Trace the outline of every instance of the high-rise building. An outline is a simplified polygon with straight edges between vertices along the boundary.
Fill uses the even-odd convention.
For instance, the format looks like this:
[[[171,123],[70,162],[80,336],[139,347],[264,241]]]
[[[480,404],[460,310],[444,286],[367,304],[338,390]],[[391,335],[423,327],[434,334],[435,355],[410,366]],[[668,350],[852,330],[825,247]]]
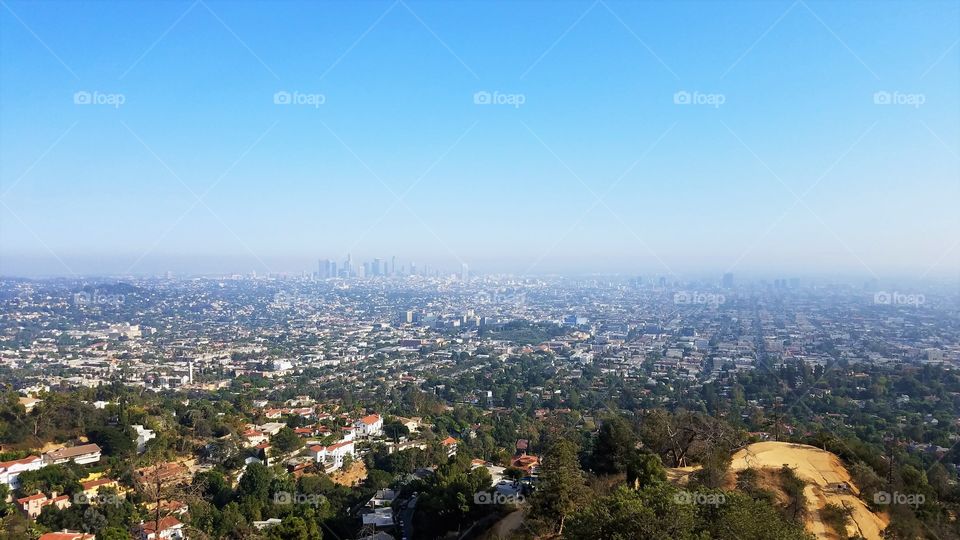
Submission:
[[[728,272],[723,274],[722,281],[722,286],[729,289],[734,287],[734,277],[732,273]]]
[[[371,273],[374,276],[381,276],[383,269],[383,261],[379,258],[375,258],[372,264]]]
[[[337,264],[334,260],[328,259],[320,259],[318,262],[318,271],[317,273],[318,279],[325,279],[338,277]]]
[[[469,268],[467,264],[468,263],[462,263],[461,268],[461,280],[465,282],[470,280],[469,279]]]

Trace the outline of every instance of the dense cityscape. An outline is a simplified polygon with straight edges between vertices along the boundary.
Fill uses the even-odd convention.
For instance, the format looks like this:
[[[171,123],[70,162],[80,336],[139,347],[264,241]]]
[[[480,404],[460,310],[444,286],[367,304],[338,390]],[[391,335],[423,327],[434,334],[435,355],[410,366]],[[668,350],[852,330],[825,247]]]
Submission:
[[[534,537],[566,525],[564,537],[595,538],[630,514],[592,515],[593,505],[618,509],[636,495],[616,487],[618,477],[640,486],[642,495],[675,502],[642,527],[673,522],[673,539],[701,533],[735,538],[803,538],[806,530],[841,537],[954,536],[960,435],[960,315],[955,287],[881,291],[873,279],[860,284],[787,278],[742,283],[729,273],[711,281],[685,282],[663,276],[569,278],[406,274],[375,260],[368,277],[357,276],[348,261],[335,273],[327,261],[306,274],[106,279],[5,279],[0,283],[3,398],[0,477],[7,499],[3,534],[14,539],[44,530],[86,538],[205,538],[337,538]],[[787,444],[835,455],[837,476],[813,483],[777,466],[750,477],[768,444]],[[690,514],[687,524],[672,521],[682,510]],[[548,468],[564,458],[571,470]]]
[[[960,0],[714,0],[710,1],[554,0],[0,0],[0,540],[960,540]]]

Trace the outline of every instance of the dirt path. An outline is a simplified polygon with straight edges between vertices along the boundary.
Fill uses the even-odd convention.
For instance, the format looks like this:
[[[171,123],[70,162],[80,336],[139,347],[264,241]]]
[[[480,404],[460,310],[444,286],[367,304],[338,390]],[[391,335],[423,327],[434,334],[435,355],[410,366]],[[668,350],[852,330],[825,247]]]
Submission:
[[[335,483],[346,486],[352,486],[358,484],[367,477],[367,471],[364,462],[360,460],[356,460],[352,464],[349,470],[341,470],[336,472],[332,475],[332,479]]]
[[[874,514],[858,496],[859,490],[853,483],[849,473],[836,455],[811,446],[779,442],[763,442],[750,445],[734,454],[731,465],[733,472],[749,468],[780,468],[787,464],[797,475],[808,483],[804,490],[807,500],[808,515],[805,527],[819,538],[833,539],[838,537],[820,518],[819,510],[829,503],[841,505],[850,510],[852,521],[847,528],[848,534],[859,534],[869,540],[880,540],[882,531],[889,523],[885,516]],[[837,493],[826,488],[830,483],[846,483],[851,487],[851,493]]]
[[[502,538],[508,538],[512,532],[520,528],[523,524],[525,517],[525,512],[521,509],[512,512],[496,523],[483,535],[483,540],[494,540]]]

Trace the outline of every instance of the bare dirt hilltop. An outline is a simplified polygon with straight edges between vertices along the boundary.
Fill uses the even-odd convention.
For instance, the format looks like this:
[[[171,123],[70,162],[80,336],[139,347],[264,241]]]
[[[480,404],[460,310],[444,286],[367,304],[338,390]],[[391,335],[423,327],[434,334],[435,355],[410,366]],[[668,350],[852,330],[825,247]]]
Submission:
[[[786,465],[795,471],[796,475],[808,483],[805,489],[808,512],[805,525],[807,530],[815,534],[818,538],[835,539],[838,535],[821,521],[819,510],[829,503],[841,505],[849,510],[852,520],[846,529],[849,535],[859,535],[869,540],[881,540],[881,531],[889,524],[886,516],[873,513],[859,497],[859,488],[853,484],[849,473],[836,455],[812,446],[781,442],[760,442],[748,446],[735,453],[732,459],[731,470],[737,471],[749,468],[762,469],[779,469]]]

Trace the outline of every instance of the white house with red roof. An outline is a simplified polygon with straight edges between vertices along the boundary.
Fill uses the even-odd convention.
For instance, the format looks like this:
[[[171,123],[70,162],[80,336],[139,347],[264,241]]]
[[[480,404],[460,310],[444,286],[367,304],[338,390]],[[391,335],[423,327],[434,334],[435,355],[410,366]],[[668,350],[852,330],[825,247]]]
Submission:
[[[341,441],[328,446],[318,445],[311,446],[308,450],[311,456],[316,463],[323,463],[328,471],[337,470],[342,466],[344,457],[349,454],[352,458],[355,453],[354,441]]]
[[[254,447],[269,440],[269,436],[262,432],[256,429],[249,429],[242,434],[246,447]]]
[[[140,527],[140,536],[141,540],[181,540],[186,537],[183,530],[184,526],[175,516],[168,516],[160,519],[158,528],[155,521],[150,521],[143,523]]]
[[[354,423],[354,427],[356,427],[358,432],[357,435],[361,437],[365,437],[378,436],[382,434],[383,418],[378,414],[371,414],[361,418]]]
[[[458,441],[451,436],[449,436],[441,441],[441,445],[446,449],[448,456],[452,456],[456,454],[457,450],[457,445]]]
[[[43,459],[39,456],[29,456],[22,459],[0,462],[0,483],[8,485],[12,490],[19,487],[18,475],[23,472],[38,470],[46,465]]]
[[[95,540],[96,536],[92,534],[72,531],[65,529],[63,531],[57,532],[46,533],[39,536],[38,540]]]

